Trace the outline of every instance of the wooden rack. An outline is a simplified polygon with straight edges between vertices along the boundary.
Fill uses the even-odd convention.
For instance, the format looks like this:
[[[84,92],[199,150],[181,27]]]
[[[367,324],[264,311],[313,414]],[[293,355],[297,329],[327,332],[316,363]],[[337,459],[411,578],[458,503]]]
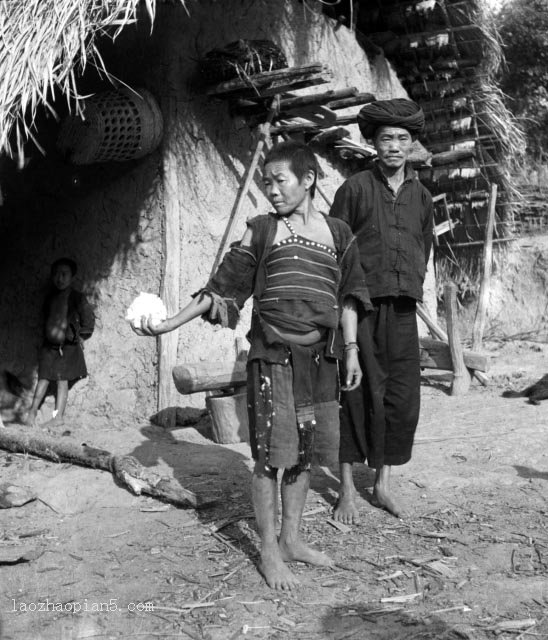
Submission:
[[[216,269],[232,239],[233,232],[254,177],[264,146],[270,136],[277,135],[286,138],[291,134],[310,134],[314,136],[327,129],[357,122],[357,113],[338,115],[336,111],[368,103],[376,99],[372,94],[359,92],[355,87],[327,91],[305,95],[296,95],[292,91],[331,82],[333,74],[325,64],[315,63],[307,66],[292,67],[235,78],[218,84],[208,89],[206,93],[210,98],[228,100],[232,114],[245,118],[250,127],[258,128],[259,132],[251,162],[244,175],[219,248],[212,267],[212,272]]]
[[[239,77],[216,85],[207,91],[207,96],[228,101],[233,115],[245,118],[249,126],[256,127],[264,123],[271,107],[273,97],[277,96],[276,112],[273,117],[269,131],[270,135],[295,134],[316,134],[325,129],[357,122],[357,113],[339,115],[337,111],[363,105],[375,100],[375,96],[369,93],[361,93],[354,87],[303,95],[293,94],[295,90],[327,83],[332,80],[333,74],[327,65],[317,63],[306,66],[286,68],[245,77]]]

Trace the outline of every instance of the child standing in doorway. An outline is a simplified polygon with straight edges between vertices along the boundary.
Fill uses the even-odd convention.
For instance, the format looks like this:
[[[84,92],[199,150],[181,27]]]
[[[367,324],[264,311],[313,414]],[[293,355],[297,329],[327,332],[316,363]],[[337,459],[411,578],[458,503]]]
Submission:
[[[60,258],[51,265],[51,276],[52,290],[46,297],[44,304],[44,341],[39,353],[38,372],[38,380],[32,404],[26,422],[30,425],[35,425],[38,410],[51,382],[56,384],[56,401],[52,419],[49,424],[62,425],[68,396],[69,383],[88,376],[83,350],[83,342],[93,334],[95,320],[94,313],[84,294],[71,287],[77,271],[77,263],[69,258]]]

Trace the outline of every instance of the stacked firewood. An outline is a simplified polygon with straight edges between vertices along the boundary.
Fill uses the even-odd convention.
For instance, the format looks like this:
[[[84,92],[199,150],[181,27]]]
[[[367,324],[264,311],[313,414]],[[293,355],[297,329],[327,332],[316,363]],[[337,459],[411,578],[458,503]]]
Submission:
[[[445,193],[448,212],[461,220],[460,230],[455,231],[455,242],[482,239],[487,214],[490,184],[499,184],[497,217],[502,221],[512,216],[507,201],[515,199],[504,164],[505,158],[512,154],[520,139],[491,79],[498,52],[498,44],[477,2],[442,0],[392,0],[367,16],[369,38],[382,49],[394,65],[410,97],[420,103],[426,115],[425,131],[421,141],[433,155],[431,164],[418,169],[421,180],[434,194]]]

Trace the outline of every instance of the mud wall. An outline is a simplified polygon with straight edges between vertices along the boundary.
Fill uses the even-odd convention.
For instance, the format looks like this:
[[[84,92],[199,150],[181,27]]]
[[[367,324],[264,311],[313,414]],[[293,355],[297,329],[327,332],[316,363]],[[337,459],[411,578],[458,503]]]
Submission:
[[[489,303],[487,321],[487,336],[499,338],[516,336],[526,339],[546,341],[548,334],[548,299],[546,295],[548,288],[548,235],[533,235],[522,237],[512,243],[508,247],[496,262],[494,274],[489,293]]]
[[[128,305],[140,291],[159,292],[162,264],[162,199],[161,150],[139,162],[71,167],[63,163],[46,139],[45,146],[51,150],[45,158],[34,157],[22,173],[0,166],[0,179],[5,198],[0,214],[0,362],[30,380],[36,371],[36,351],[40,341],[40,305],[51,262],[63,254],[77,259],[80,269],[77,286],[87,291],[96,309],[97,327],[85,350],[90,376],[73,387],[69,399],[68,417],[76,412],[95,412],[118,416],[148,416],[156,410],[156,340],[139,338],[130,331],[123,318]],[[350,31],[298,1],[204,0],[189,5],[190,16],[177,3],[161,5],[151,36],[148,27],[126,29],[113,45],[104,45],[105,60],[115,75],[132,86],[149,88],[162,105],[175,96],[178,116],[168,133],[170,146],[177,151],[182,245],[180,287],[183,304],[207,279],[255,141],[249,127],[231,117],[225,102],[209,100],[195,85],[193,76],[198,58],[211,49],[241,38],[274,40],[284,51],[291,66],[324,61],[334,72],[333,82],[314,91],[351,86],[374,93],[379,99],[406,95],[390,67],[381,57],[370,63]],[[199,320],[179,330],[178,361],[215,360],[234,357],[234,338],[245,335],[248,311],[236,332],[211,327]],[[250,190],[235,236],[242,235],[246,217],[269,211],[257,180]],[[343,177],[329,162],[321,160],[326,175],[321,184],[331,198]],[[202,407],[203,397],[180,397],[182,407]],[[55,137],[55,122],[46,121],[42,130]],[[94,90],[109,89],[97,79],[87,79]],[[318,207],[326,211],[327,206],[319,200]],[[355,126],[351,135],[360,138]]]

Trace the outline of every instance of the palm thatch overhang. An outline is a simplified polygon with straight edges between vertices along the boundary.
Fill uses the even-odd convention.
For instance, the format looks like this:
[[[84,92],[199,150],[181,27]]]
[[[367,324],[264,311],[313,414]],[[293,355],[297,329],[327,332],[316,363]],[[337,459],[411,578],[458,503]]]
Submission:
[[[504,105],[503,97],[494,79],[496,71],[502,62],[502,48],[486,3],[480,0],[367,0],[359,4],[358,29],[380,48],[395,67],[402,83],[411,98],[420,103],[425,112],[426,126],[421,141],[433,155],[432,165],[419,167],[420,178],[435,196],[440,196],[437,206],[437,223],[442,222],[447,215],[460,224],[439,239],[453,276],[472,276],[477,269],[463,270],[464,263],[477,263],[486,224],[490,185],[496,182],[499,191],[496,212],[495,239],[508,239],[516,229],[515,213],[520,204],[520,196],[512,182],[511,171],[513,164],[524,153],[525,137]]]
[[[35,122],[39,108],[43,107],[55,114],[53,103],[60,95],[65,97],[70,110],[79,114],[82,97],[76,80],[89,65],[108,77],[98,46],[98,39],[104,36],[115,39],[124,27],[147,17],[152,25],[159,2],[176,2],[186,6],[183,0],[0,0],[0,151],[23,162],[25,144],[29,139],[39,146],[35,133]]]

